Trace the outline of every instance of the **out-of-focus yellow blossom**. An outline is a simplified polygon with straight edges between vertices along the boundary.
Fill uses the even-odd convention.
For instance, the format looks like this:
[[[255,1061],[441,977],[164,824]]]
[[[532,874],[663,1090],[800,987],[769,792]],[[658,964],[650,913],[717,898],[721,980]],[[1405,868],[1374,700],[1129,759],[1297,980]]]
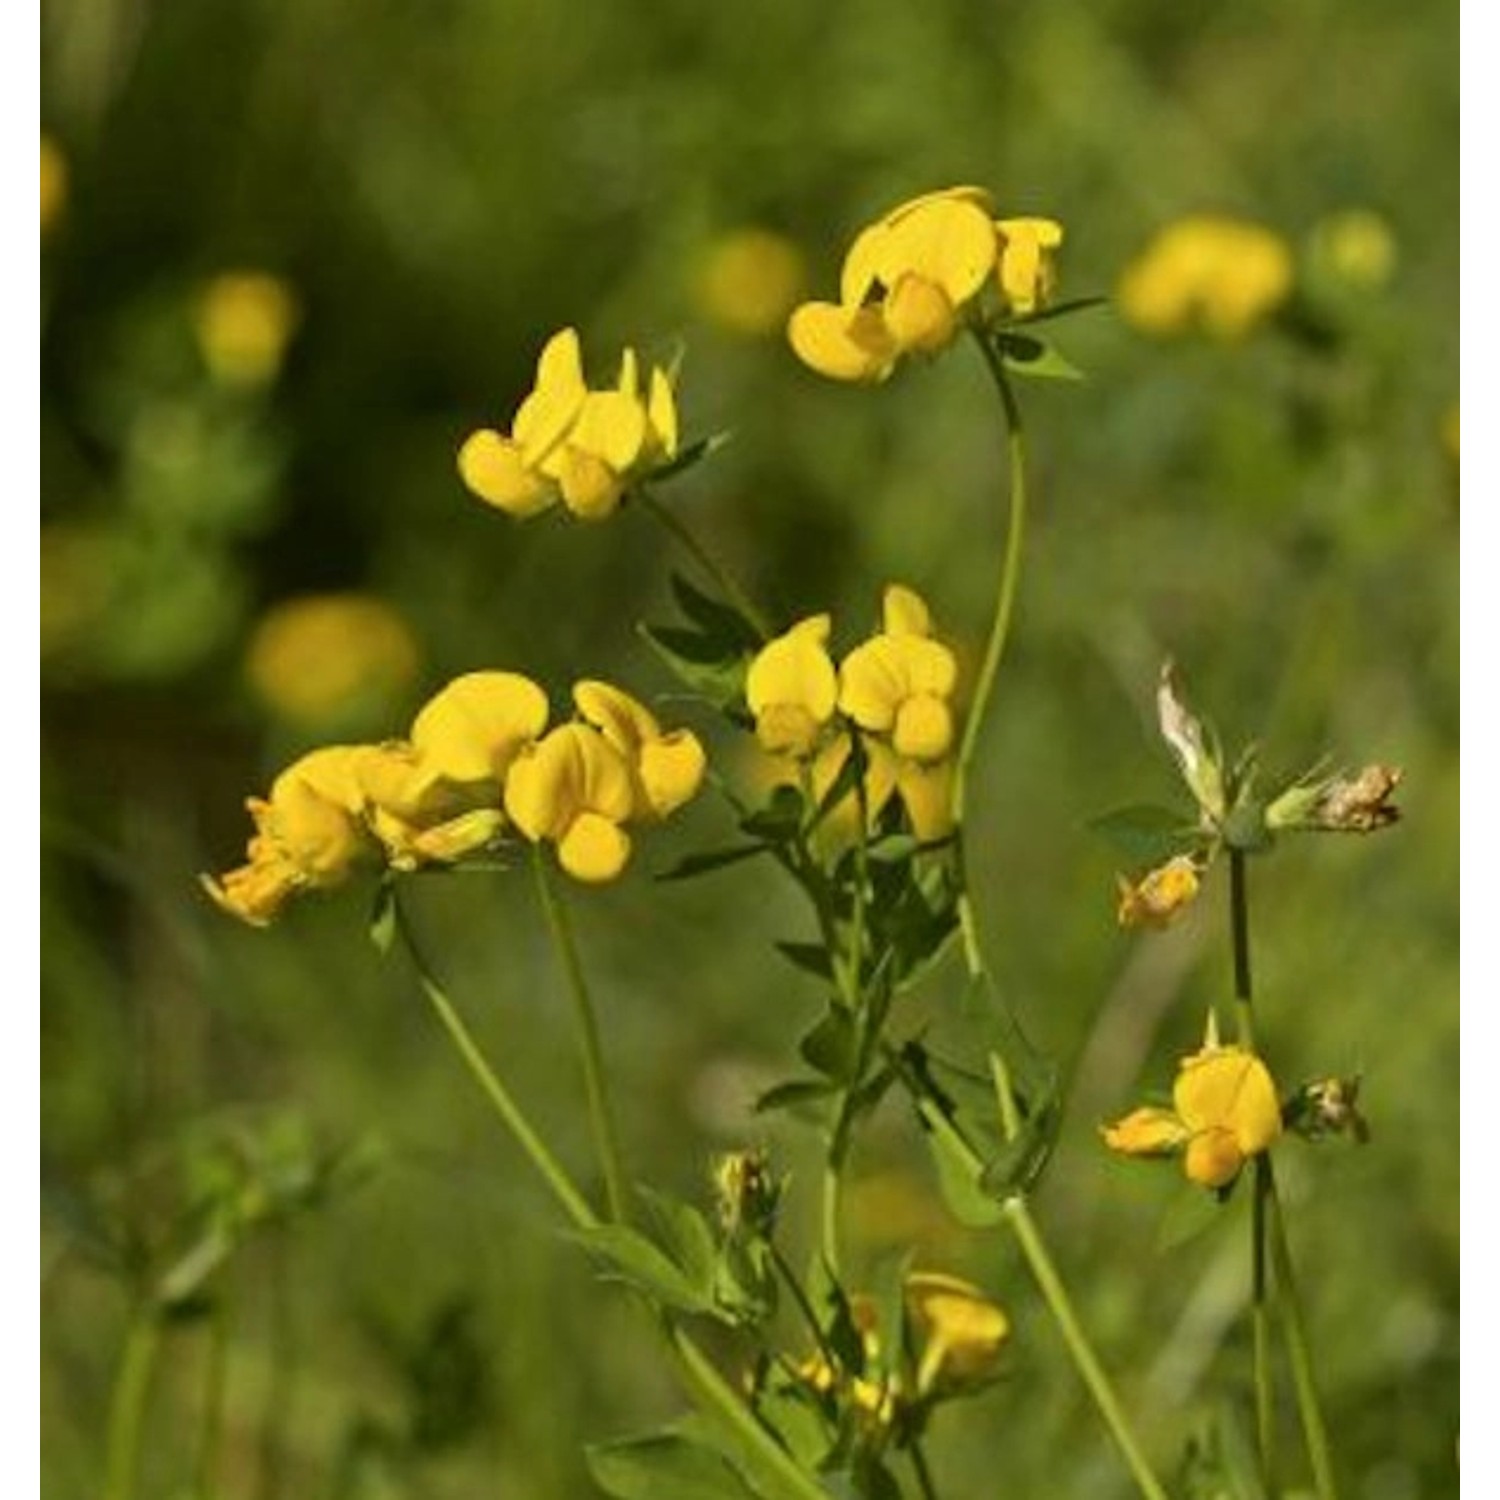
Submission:
[[[873,1379],[863,1374],[846,1376],[841,1380],[839,1371],[820,1350],[803,1359],[796,1367],[797,1376],[819,1394],[838,1392],[848,1404],[862,1428],[877,1437],[890,1427],[895,1417],[898,1394],[897,1381],[887,1378]],[[880,1359],[881,1343],[877,1327],[877,1309],[872,1298],[856,1292],[848,1300],[850,1318],[859,1335],[866,1367],[871,1367]]]
[[[899,584],[886,589],[883,609],[884,631],[853,650],[839,668],[839,707],[863,730],[886,737],[898,756],[926,765],[946,758],[953,744],[954,720],[950,701],[957,681],[957,663],[950,649],[932,638],[929,611],[919,596]]]
[[[905,1279],[904,1292],[908,1312],[922,1341],[917,1374],[917,1389],[920,1397],[934,1392],[955,1393],[985,1382],[995,1374],[1002,1349],[1011,1332],[1007,1315],[977,1287],[958,1278],[935,1272],[913,1272]]]
[[[1229,217],[1204,214],[1185,217],[1163,228],[1123,273],[1117,290],[1118,304],[1125,319],[1143,332],[1166,337],[1200,330],[1218,339],[1233,341],[1243,337],[1287,299],[1293,287],[1294,269],[1291,251],[1279,234],[1259,224]]]
[[[1200,873],[1198,863],[1189,855],[1176,855],[1135,882],[1123,875],[1117,875],[1119,899],[1117,916],[1121,927],[1147,926],[1161,928],[1168,926],[1195,900],[1200,888]]]
[[[463,675],[450,682],[421,709],[413,724],[409,741],[419,754],[422,774],[426,780],[441,780],[478,793],[502,783],[515,756],[544,732],[550,709],[544,691],[524,675],[503,671],[480,671]]]
[[[611,881],[620,874],[629,858],[631,841],[623,826],[636,811],[633,770],[627,760],[593,726],[577,722],[561,725],[521,753],[512,764],[505,785],[505,810],[516,827],[532,842],[549,841],[556,845],[559,862],[573,878],[592,883]]]
[[[1282,1131],[1282,1117],[1276,1087],[1263,1061],[1242,1047],[1209,1045],[1182,1061],[1173,1092],[1173,1111],[1141,1108],[1101,1132],[1107,1146],[1126,1155],[1158,1155],[1182,1151],[1185,1175],[1192,1181],[1208,1188],[1224,1187],[1234,1179],[1248,1159],[1268,1149]]]
[[[838,697],[838,676],[827,648],[832,617],[821,614],[806,618],[762,648],[751,663],[746,678],[746,700],[755,719],[757,740],[766,751],[805,759],[813,754],[836,710]]]
[[[1315,225],[1310,238],[1310,254],[1314,267],[1333,279],[1360,290],[1374,291],[1387,285],[1395,271],[1398,260],[1398,247],[1391,227],[1384,217],[1369,208],[1353,208],[1328,215]]]
[[[585,382],[578,333],[570,327],[552,336],[540,355],[535,387],[518,410],[509,437],[489,428],[471,433],[459,450],[458,468],[465,485],[482,500],[519,518],[535,515],[560,501],[580,519],[602,520],[614,512],[631,480],[676,456],[679,429],[674,395],[666,372],[654,367],[644,389],[635,351],[626,348],[615,388],[591,391]]]
[[[762,228],[746,228],[724,234],[711,245],[702,262],[696,285],[696,299],[705,318],[726,331],[746,337],[763,337],[778,333],[804,290],[806,279],[804,259],[796,244],[784,236]]]
[[[257,695],[273,712],[290,722],[313,725],[326,722],[362,705],[386,703],[410,684],[419,666],[418,647],[402,615],[380,599],[356,592],[304,596],[274,605],[260,618],[250,639],[245,660],[246,676]]]
[[[267,925],[291,896],[302,890],[336,886],[373,847],[361,814],[364,801],[357,767],[366,747],[336,746],[313,751],[282,772],[273,782],[268,799],[249,798],[246,803],[256,829],[247,846],[247,863],[217,879],[201,876],[204,887],[222,909],[257,927]]]
[[[1033,217],[993,219],[991,195],[979,187],[965,186],[931,192],[901,204],[856,236],[842,266],[839,303],[811,301],[796,309],[788,323],[788,337],[796,354],[816,372],[835,379],[875,384],[887,378],[905,354],[938,354],[963,328],[966,310],[993,284],[1005,313],[1024,317],[1044,306],[1055,286],[1055,253],[1063,241],[1063,228],[1053,220]]]
[[[1001,292],[1009,312],[1017,316],[1029,316],[1050,302],[1056,286],[1056,253],[1063,243],[1064,231],[1061,224],[1048,218],[1025,217],[995,221],[1000,246],[997,273]]]
[[[214,379],[228,386],[257,387],[271,383],[279,372],[289,342],[301,317],[297,298],[284,280],[264,271],[244,270],[223,273],[210,280],[199,296],[194,313],[194,325],[203,359]]]
[[[699,739],[687,728],[664,733],[654,715],[632,696],[608,683],[587,679],[575,685],[572,696],[581,718],[601,733],[605,739],[630,765],[636,776],[636,816],[663,819],[698,793],[706,770],[706,757]]]
[[[60,147],[53,138],[44,133],[41,137],[40,178],[41,212],[41,234],[45,237],[57,224],[65,207],[68,189],[68,163]]]

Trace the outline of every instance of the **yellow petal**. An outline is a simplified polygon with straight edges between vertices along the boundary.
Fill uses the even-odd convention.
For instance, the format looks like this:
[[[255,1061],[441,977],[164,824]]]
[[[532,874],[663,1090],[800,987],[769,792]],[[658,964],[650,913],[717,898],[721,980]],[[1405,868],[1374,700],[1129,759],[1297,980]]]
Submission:
[[[953,742],[953,716],[946,700],[930,694],[918,694],[904,699],[897,712],[892,734],[892,745],[899,755],[916,761],[930,763],[941,759],[948,754]]]
[[[564,447],[555,467],[563,499],[570,512],[581,520],[603,521],[613,514],[623,497],[625,486],[622,477],[602,458],[568,444]]]
[[[458,457],[459,473],[466,487],[481,500],[518,518],[527,518],[544,510],[555,500],[555,492],[545,478],[527,468],[519,446],[493,430],[481,429],[471,434],[461,446]]]
[[[989,210],[993,204],[992,194],[985,188],[974,185],[961,185],[932,191],[905,201],[887,213],[882,222],[893,225],[917,210],[924,209],[934,203],[953,202],[971,204],[983,210]]]
[[[574,685],[572,697],[581,717],[602,733],[609,744],[632,760],[638,755],[642,746],[661,737],[659,723],[646,707],[630,695],[612,684],[597,680],[582,680]]]
[[[891,223],[884,241],[877,246],[876,263],[881,282],[893,289],[904,274],[912,273],[938,285],[956,308],[976,295],[997,265],[998,245],[994,224],[984,208],[962,199],[943,197],[915,206]]]
[[[584,812],[570,825],[558,846],[559,861],[566,872],[576,879],[590,883],[613,881],[622,871],[630,854],[630,838],[618,825],[597,813]]]
[[[412,727],[411,742],[429,764],[434,774],[459,783],[499,781],[512,758],[544,729],[548,715],[547,697],[536,684],[520,674],[498,671],[482,671],[461,675],[436,694],[419,713]]]
[[[1214,1128],[1195,1135],[1188,1144],[1183,1163],[1184,1171],[1191,1181],[1208,1188],[1223,1187],[1233,1180],[1244,1164],[1245,1156],[1237,1144],[1233,1133],[1226,1129]]]
[[[364,807],[364,793],[361,780],[362,767],[374,747],[366,746],[327,746],[307,753],[278,775],[271,788],[270,801],[273,807],[297,786],[305,786],[322,798],[351,815],[358,816]]]
[[[706,771],[706,758],[702,745],[692,732],[682,728],[647,744],[641,750],[638,769],[642,787],[651,812],[658,818],[664,818],[694,797],[700,788]]]
[[[304,884],[295,868],[283,860],[261,858],[227,873],[220,879],[200,874],[200,884],[220,909],[253,927],[264,928],[275,918],[284,904]]]
[[[814,371],[832,379],[864,383],[877,383],[887,378],[895,363],[896,349],[878,308],[870,307],[852,309],[831,303],[809,302],[795,309],[788,323],[788,337],[795,354]]]
[[[583,375],[579,340],[575,329],[567,328],[554,335],[545,346],[539,359],[535,388],[518,409],[512,428],[512,436],[521,448],[523,458],[528,467],[536,467],[562,440],[577,417],[588,394]]]
[[[623,756],[606,742],[601,734],[586,724],[574,723],[559,726],[514,761],[505,780],[505,811],[528,838],[561,840],[570,826],[585,812],[597,813],[614,823],[624,823],[634,811],[634,795],[630,766]]]
[[[922,597],[910,588],[893,583],[884,590],[882,611],[884,633],[891,635],[912,635],[925,637],[932,635],[932,623],[929,609]]]
[[[839,708],[867,731],[884,733],[892,728],[900,705],[908,693],[908,682],[895,637],[879,635],[863,643],[848,654],[839,668]]]
[[[1197,863],[1190,855],[1175,856],[1134,883],[1124,876],[1118,877],[1119,901],[1117,915],[1121,927],[1147,926],[1166,927],[1190,905],[1199,892],[1200,878]]]
[[[1281,1114],[1275,1084],[1261,1059],[1237,1046],[1207,1048],[1183,1061],[1174,1089],[1174,1106],[1183,1123],[1195,1133],[1221,1129],[1229,1131],[1239,1151],[1248,1156],[1263,1150],[1281,1133]]]
[[[795,725],[797,732],[790,742],[784,734],[772,734],[780,742],[771,746],[760,736],[767,749],[808,753],[819,729],[831,719],[837,702],[838,688],[837,675],[826,646],[832,623],[827,613],[807,618],[766,645],[751,662],[746,679],[747,704],[759,722]]]
[[[647,436],[647,415],[639,398],[616,392],[591,392],[580,409],[576,421],[566,437],[569,447],[597,456],[618,474],[625,475],[639,459]]]
[[[495,841],[505,826],[504,814],[497,808],[478,808],[416,832],[412,840],[412,851],[421,862],[451,863],[481,850]]]
[[[278,852],[308,884],[326,886],[342,880],[369,847],[362,820],[319,793],[308,781],[287,780],[285,775],[276,783],[266,824],[267,835]]]
[[[640,392],[640,382],[639,361],[634,349],[628,346],[623,350],[620,371],[617,383],[617,391],[632,400],[638,400]]]
[[[678,417],[673,389],[666,373],[659,368],[653,368],[650,384],[647,412],[652,438],[661,455],[668,459],[675,458],[679,443]]]
[[[874,295],[878,295],[889,289],[880,284],[883,250],[890,227],[883,221],[863,230],[857,235],[845,257],[840,274],[840,301],[845,309],[859,309]]]
[[[959,330],[954,304],[940,285],[924,276],[909,273],[901,276],[884,304],[883,314],[886,328],[896,349],[901,353],[935,354],[947,346]]]
[[[904,1284],[906,1305],[923,1343],[918,1372],[918,1389],[924,1393],[940,1383],[949,1389],[981,1382],[995,1373],[1003,1346],[1010,1334],[1010,1323],[1003,1310],[978,1288],[955,1277],[934,1273],[911,1273]]]
[[[930,842],[947,836],[953,830],[952,809],[952,762],[945,760],[933,765],[924,765],[914,761],[902,760],[897,763],[897,789],[908,814],[913,834],[922,842]]]
[[[998,273],[1001,289],[1013,313],[1023,316],[1031,314],[1050,299],[1055,284],[1054,253],[1063,241],[1063,228],[1055,221],[1043,218],[1017,218],[997,221],[996,227],[1002,242]]]
[[[1101,1133],[1105,1143],[1110,1149],[1123,1154],[1137,1156],[1154,1156],[1172,1153],[1188,1141],[1190,1133],[1173,1111],[1151,1107],[1142,1107],[1111,1125],[1102,1127]]]

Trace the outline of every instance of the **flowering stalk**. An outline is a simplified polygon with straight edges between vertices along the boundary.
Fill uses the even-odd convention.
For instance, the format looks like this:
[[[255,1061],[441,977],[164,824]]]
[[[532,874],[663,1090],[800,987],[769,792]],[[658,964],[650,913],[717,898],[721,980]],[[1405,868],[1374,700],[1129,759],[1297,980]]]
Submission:
[[[1256,1155],[1252,1225],[1253,1310],[1257,1421],[1262,1472],[1270,1491],[1274,1440],[1274,1392],[1272,1378],[1266,1268],[1267,1239],[1281,1292],[1286,1334],[1300,1419],[1319,1500],[1338,1500],[1327,1433],[1312,1368],[1310,1349],[1287,1236],[1269,1152]],[[1231,848],[1229,890],[1237,1026],[1241,1045],[1254,1052],[1254,1038],[1247,886],[1244,851]]]
[[[135,1310],[111,1393],[103,1500],[133,1500],[136,1490],[145,1416],[151,1383],[161,1339],[161,1324],[154,1308],[147,1304]]]
[[[579,1039],[589,1116],[595,1147],[604,1179],[610,1219],[622,1223],[628,1215],[628,1195],[607,1087],[597,1020],[567,911],[548,875],[541,843],[532,846],[532,863],[539,900],[545,914],[553,945],[565,974]]]

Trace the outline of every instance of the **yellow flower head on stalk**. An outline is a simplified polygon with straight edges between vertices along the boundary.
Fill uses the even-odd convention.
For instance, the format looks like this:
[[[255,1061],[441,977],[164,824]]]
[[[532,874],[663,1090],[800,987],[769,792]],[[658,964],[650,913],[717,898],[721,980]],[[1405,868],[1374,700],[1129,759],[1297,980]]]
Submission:
[[[245,673],[258,698],[277,716],[292,723],[318,725],[367,705],[384,704],[403,691],[417,674],[419,651],[407,622],[394,608],[376,597],[352,592],[302,596],[271,606],[256,624],[246,651]]]
[[[1048,218],[1024,217],[995,221],[1000,246],[997,273],[1000,290],[1008,312],[1016,316],[1029,316],[1044,307],[1051,299],[1056,287],[1056,253],[1063,243],[1064,231],[1061,224]]]
[[[961,329],[964,310],[978,297],[997,269],[999,246],[988,193],[978,187],[958,187],[927,194],[899,205],[857,236],[842,263],[839,303],[812,301],[794,310],[787,328],[793,350],[814,371],[834,379],[872,383],[886,380],[902,356],[915,353],[933,355],[947,346]]]
[[[203,886],[221,908],[253,926],[266,926],[291,896],[304,889],[324,888],[339,884],[372,847],[362,815],[363,799],[357,768],[366,747],[338,746],[313,751],[282,772],[273,783],[268,798],[246,800],[256,830],[247,846],[247,863],[217,879],[202,875]]]
[[[953,746],[955,729],[951,701],[957,679],[957,662],[951,651],[932,637],[930,615],[925,602],[913,590],[893,584],[884,592],[882,632],[848,653],[840,668],[839,708],[864,731],[886,737],[892,749],[904,759],[930,765],[947,758]]]
[[[520,519],[538,514],[560,501],[580,519],[601,520],[614,512],[631,480],[674,458],[678,444],[677,412],[670,380],[662,369],[654,367],[644,387],[635,350],[625,349],[617,382],[612,389],[591,390],[585,381],[578,332],[570,327],[554,335],[541,352],[534,389],[520,405],[509,436],[487,428],[471,433],[459,450],[458,467],[463,482],[477,497]]]
[[[437,772],[430,759],[409,742],[395,741],[368,747],[357,768],[367,818],[393,869],[410,870],[430,863],[453,863],[494,843],[505,826],[498,781],[481,782],[477,788],[462,789]]]
[[[1118,286],[1118,304],[1125,319],[1143,332],[1163,337],[1199,330],[1228,343],[1240,339],[1280,306],[1292,292],[1294,273],[1292,252],[1281,237],[1264,226],[1235,218],[1205,214],[1186,217],[1164,227],[1126,269]]]
[[[1120,874],[1117,879],[1119,893],[1118,920],[1121,927],[1147,926],[1163,928],[1171,924],[1197,897],[1200,887],[1200,867],[1191,855],[1176,855],[1135,882]]]
[[[827,648],[832,617],[821,614],[806,618],[762,648],[750,664],[746,680],[746,700],[755,720],[756,739],[767,752],[804,759],[813,755],[834,716],[838,701],[838,676]]]
[[[245,270],[222,273],[209,281],[200,294],[194,312],[194,326],[202,356],[212,377],[222,385],[250,388],[268,385],[279,373],[287,347],[299,321],[301,312],[295,294],[283,279],[263,271]]]
[[[635,777],[627,758],[589,724],[577,722],[561,725],[522,753],[511,766],[505,785],[505,811],[518,830],[533,842],[552,841],[563,869],[580,881],[598,883],[616,879],[628,861],[632,844],[624,826],[636,812]]]
[[[777,233],[762,228],[746,228],[724,234],[710,246],[700,266],[695,291],[700,310],[708,320],[726,332],[750,339],[778,333],[805,288],[805,268],[802,253],[794,242]]]
[[[502,671],[480,671],[463,675],[450,682],[421,709],[413,724],[409,741],[419,756],[423,780],[444,782],[480,797],[501,785],[514,758],[544,732],[550,709],[544,691],[524,675]]]
[[[907,1310],[922,1341],[917,1377],[918,1393],[924,1396],[932,1392],[955,1393],[987,1382],[997,1371],[1001,1351],[1011,1332],[1007,1315],[977,1287],[957,1278],[937,1272],[913,1272],[905,1279],[904,1292]]]
[[[1276,1087],[1264,1062],[1243,1047],[1209,1045],[1181,1062],[1173,1093],[1173,1110],[1141,1108],[1101,1131],[1107,1147],[1123,1154],[1147,1156],[1182,1153],[1184,1170],[1190,1180],[1208,1188],[1220,1188],[1232,1182],[1248,1159],[1268,1149],[1282,1131],[1282,1117]]]
[[[706,769],[706,757],[701,743],[689,729],[679,729],[664,733],[654,715],[633,697],[609,683],[589,679],[575,684],[573,699],[582,719],[602,734],[607,743],[624,757],[636,776],[636,816],[662,819],[693,798],[701,787]]]

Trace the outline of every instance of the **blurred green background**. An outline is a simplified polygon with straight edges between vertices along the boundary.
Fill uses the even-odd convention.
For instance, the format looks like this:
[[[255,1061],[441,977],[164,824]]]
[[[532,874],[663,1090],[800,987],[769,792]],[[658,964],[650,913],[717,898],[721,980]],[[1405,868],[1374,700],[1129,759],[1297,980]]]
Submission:
[[[1038,496],[1017,629],[972,795],[974,860],[997,972],[1069,1079],[1069,1114],[1038,1210],[1163,1470],[1227,1397],[1248,1402],[1243,1235],[1231,1224],[1173,1243],[1192,1194],[1173,1170],[1105,1159],[1095,1127],[1165,1080],[1229,980],[1220,888],[1167,935],[1121,934],[1113,919],[1114,855],[1085,825],[1104,809],[1174,794],[1149,715],[1156,668],[1170,652],[1230,744],[1258,737],[1272,766],[1383,760],[1404,767],[1401,826],[1377,839],[1292,840],[1252,873],[1263,1042],[1281,1081],[1358,1070],[1374,1138],[1366,1149],[1286,1147],[1280,1163],[1346,1495],[1393,1500],[1457,1493],[1457,6],[1358,0],[1193,5],[1178,0],[554,5],[525,0],[43,0],[43,1492],[59,1498],[99,1494],[109,1393],[126,1333],[131,1271],[194,1249],[201,1286],[166,1339],[149,1413],[141,1495],[225,1498],[591,1494],[580,1445],[661,1419],[678,1401],[642,1318],[560,1238],[554,1213],[437,1034],[408,976],[366,941],[367,886],[303,902],[268,933],[238,927],[210,907],[195,876],[239,862],[245,797],[311,744],[401,732],[413,708],[453,673],[496,665],[529,671],[561,701],[575,676],[608,675],[650,698],[672,687],[632,626],[668,614],[669,547],[645,516],[516,525],[462,491],[453,454],[472,426],[508,423],[545,336],[571,322],[601,377],[626,340],[663,359],[685,350],[679,393],[688,431],[734,437],[667,497],[783,621],[832,606],[845,644],[867,632],[888,579],[922,589],[949,637],[972,650],[986,620],[1005,514],[994,398],[967,349],[870,393],[819,382],[776,336],[790,294],[830,294],[848,236],[898,199],[958,181],[989,185],[1002,212],[1061,218],[1063,294],[1103,293],[1161,223],[1203,208],[1245,215],[1283,234],[1299,263],[1295,312],[1237,344],[1142,339],[1107,308],[1058,326],[1087,383],[1027,386]],[[771,956],[772,938],[810,935],[769,865],[662,887],[649,872],[729,831],[724,805],[704,796],[612,888],[573,893],[635,1175],[696,1196],[714,1151],[760,1141],[793,1172],[792,1244],[808,1243],[813,1132],[748,1112],[816,1011],[816,988]],[[980,1281],[1016,1316],[1011,1378],[939,1420],[931,1452],[943,1495],[1123,1496],[1127,1484],[1009,1245],[946,1220],[906,1112],[890,1100],[856,1153],[850,1209],[866,1266],[896,1247]],[[527,883],[499,875],[429,883],[417,913],[457,998],[580,1174],[588,1160],[561,987]],[[227,1197],[256,1232],[224,1259],[182,1236]],[[200,1465],[203,1401],[221,1372],[219,1458]],[[727,768],[745,749],[684,706]],[[929,983],[924,1014],[957,991],[952,969]]]

